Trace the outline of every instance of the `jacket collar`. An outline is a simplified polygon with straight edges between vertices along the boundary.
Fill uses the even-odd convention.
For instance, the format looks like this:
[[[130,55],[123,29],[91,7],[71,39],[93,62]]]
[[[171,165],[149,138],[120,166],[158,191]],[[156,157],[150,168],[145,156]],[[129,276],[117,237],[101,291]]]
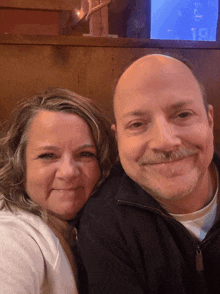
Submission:
[[[115,198],[118,202],[118,204],[123,204],[136,206],[141,207],[145,209],[152,210],[164,213],[167,215],[169,215],[166,210],[162,208],[158,202],[149,194],[136,183],[129,177],[127,176],[125,172],[124,172],[119,188],[119,189],[115,197]]]

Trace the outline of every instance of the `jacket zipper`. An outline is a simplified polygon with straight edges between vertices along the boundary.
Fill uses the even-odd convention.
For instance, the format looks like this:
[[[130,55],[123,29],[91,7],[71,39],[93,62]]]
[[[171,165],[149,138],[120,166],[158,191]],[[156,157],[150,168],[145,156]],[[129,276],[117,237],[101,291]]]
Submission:
[[[122,200],[118,200],[118,203],[125,204],[138,207],[147,209],[146,208],[159,214],[161,214],[165,217],[169,219],[175,220],[175,219],[167,214],[163,213],[160,209],[147,206],[140,204],[135,203]],[[197,246],[196,251],[195,260],[196,258],[196,270],[200,273],[204,270],[203,257],[202,252],[200,246]],[[199,244],[201,245],[205,245],[203,244],[208,242],[206,241],[210,239],[213,237],[213,233],[215,236],[216,230],[214,233],[213,231],[212,237],[209,236],[208,239],[204,240]],[[187,228],[186,230],[188,231]]]
[[[203,261],[203,257],[202,252],[199,246],[198,246],[196,250],[196,269],[199,273],[200,272],[204,270]]]
[[[219,225],[219,221],[214,225],[214,229],[212,233],[207,236],[200,244],[201,245],[197,247],[196,252],[196,268],[198,272],[200,272],[204,270],[203,259],[203,257],[201,247],[204,247],[204,245],[210,242],[219,232],[217,225]],[[211,229],[212,230],[213,226]]]

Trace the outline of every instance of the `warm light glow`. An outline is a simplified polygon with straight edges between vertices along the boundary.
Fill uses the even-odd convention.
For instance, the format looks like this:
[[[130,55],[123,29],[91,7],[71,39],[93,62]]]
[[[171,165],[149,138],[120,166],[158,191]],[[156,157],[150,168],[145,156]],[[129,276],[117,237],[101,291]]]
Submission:
[[[77,13],[78,17],[80,14],[79,10]]]

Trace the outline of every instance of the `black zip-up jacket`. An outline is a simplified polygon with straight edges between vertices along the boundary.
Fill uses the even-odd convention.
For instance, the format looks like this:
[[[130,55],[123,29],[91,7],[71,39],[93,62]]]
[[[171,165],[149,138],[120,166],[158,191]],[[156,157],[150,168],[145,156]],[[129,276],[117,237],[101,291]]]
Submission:
[[[101,294],[173,294],[189,294],[220,293],[220,222],[216,223],[208,233],[203,241],[199,244],[195,241],[185,227],[171,216],[160,206],[158,202],[127,176],[121,168],[115,168],[109,178],[103,184],[101,188],[88,202],[84,210],[80,223],[78,234],[78,241],[80,253],[88,276],[88,293]],[[220,171],[220,160],[215,156],[214,161]]]

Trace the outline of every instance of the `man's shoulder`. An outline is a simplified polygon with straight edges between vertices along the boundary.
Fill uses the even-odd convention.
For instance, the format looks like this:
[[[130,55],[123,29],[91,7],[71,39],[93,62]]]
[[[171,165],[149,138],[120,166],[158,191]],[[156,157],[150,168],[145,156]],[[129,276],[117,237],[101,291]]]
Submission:
[[[125,175],[125,172],[120,162],[119,162],[112,167],[109,177],[106,180],[117,177],[121,178],[121,177]]]
[[[117,197],[118,192],[120,189],[122,180],[125,175],[126,177],[126,175],[123,169],[120,164],[118,164],[112,168],[111,172],[107,179],[103,182],[96,192],[90,197],[85,206],[81,212],[79,216],[80,219],[84,219],[88,217],[90,218],[92,215],[95,219],[95,216],[106,215],[111,212],[108,211],[115,211],[116,213],[117,207]]]
[[[122,178],[126,175],[120,163],[113,167],[109,176],[108,177],[101,185],[92,197],[91,199],[94,199],[102,197],[109,197],[114,196],[117,192],[121,184]]]

